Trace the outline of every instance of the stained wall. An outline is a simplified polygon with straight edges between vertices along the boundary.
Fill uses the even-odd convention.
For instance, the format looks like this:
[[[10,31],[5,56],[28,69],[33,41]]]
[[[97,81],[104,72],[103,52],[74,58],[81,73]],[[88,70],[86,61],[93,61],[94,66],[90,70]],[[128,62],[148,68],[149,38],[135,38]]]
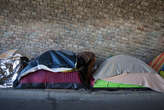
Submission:
[[[96,55],[98,59],[102,60],[106,58],[111,55],[126,54],[131,55],[148,62],[155,56],[164,51],[164,0],[0,0],[0,53],[10,49],[14,49],[17,48],[23,54],[31,58],[36,56],[42,53],[47,50],[52,49],[65,49],[73,51],[78,52],[86,50],[93,51]]]

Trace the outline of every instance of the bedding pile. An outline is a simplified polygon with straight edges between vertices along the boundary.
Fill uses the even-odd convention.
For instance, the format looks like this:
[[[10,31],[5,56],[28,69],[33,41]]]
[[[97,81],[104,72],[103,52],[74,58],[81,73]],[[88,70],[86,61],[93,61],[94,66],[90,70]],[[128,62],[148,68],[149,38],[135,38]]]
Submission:
[[[26,57],[18,53],[17,50],[10,50],[0,55],[0,88],[8,88],[10,87],[28,89],[26,88],[30,88],[37,89],[35,88],[50,89],[78,89],[83,88],[87,89],[94,88],[139,88],[149,88],[156,91],[160,92],[164,92],[164,53],[163,53],[156,57],[153,61],[149,63],[149,65],[142,61],[134,57],[126,55],[118,55],[111,57],[107,59],[101,64],[97,70],[95,70],[95,66],[96,58],[94,53],[86,51],[78,53],[75,53],[71,51],[63,50],[51,50],[47,51],[36,57],[30,60]]]
[[[89,87],[89,81],[87,84],[86,80],[89,79],[86,77],[82,77],[84,76],[83,72],[85,71],[87,76],[90,69],[86,67],[90,67],[90,63],[88,63],[88,62],[92,56],[88,56],[92,53],[90,52],[86,53],[86,52],[81,53],[77,55],[76,53],[70,51],[62,50],[50,50],[46,52],[45,52],[39,56],[31,60],[25,68],[20,72],[19,73],[15,82],[14,83],[14,87],[17,88],[36,88],[61,89],[74,89],[85,88]],[[88,59],[88,61],[84,59],[87,57]],[[83,54],[85,55],[80,55]],[[88,65],[85,64],[87,63]]]

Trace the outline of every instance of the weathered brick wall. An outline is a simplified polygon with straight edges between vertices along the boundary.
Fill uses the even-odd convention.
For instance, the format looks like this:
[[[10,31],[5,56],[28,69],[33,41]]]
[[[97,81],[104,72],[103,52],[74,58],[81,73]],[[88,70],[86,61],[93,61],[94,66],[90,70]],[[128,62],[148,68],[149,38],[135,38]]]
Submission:
[[[151,60],[155,56],[164,51],[164,1],[162,0],[0,0],[0,53],[9,49],[19,48],[20,52],[29,57],[33,57],[47,50],[52,49],[66,49],[71,50],[77,52],[84,50],[89,50],[95,52],[97,56],[101,59],[105,58],[111,55],[123,54],[127,54],[135,56],[147,62]]]

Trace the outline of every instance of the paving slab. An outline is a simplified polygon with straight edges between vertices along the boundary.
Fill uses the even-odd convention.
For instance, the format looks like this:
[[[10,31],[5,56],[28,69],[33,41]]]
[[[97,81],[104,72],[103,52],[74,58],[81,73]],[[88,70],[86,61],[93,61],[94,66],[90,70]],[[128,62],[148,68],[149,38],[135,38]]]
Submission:
[[[53,110],[67,110],[65,109],[72,110],[101,110],[99,109],[106,110],[142,110],[164,110],[164,94],[152,91],[133,91],[127,90],[111,91],[101,90],[97,91],[77,90],[54,89],[0,89],[0,110]]]

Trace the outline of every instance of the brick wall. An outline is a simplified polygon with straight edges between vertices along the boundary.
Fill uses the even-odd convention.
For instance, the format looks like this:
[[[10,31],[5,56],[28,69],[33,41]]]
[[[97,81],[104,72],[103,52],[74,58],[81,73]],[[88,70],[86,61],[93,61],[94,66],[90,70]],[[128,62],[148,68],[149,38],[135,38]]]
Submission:
[[[164,1],[162,0],[0,0],[0,52],[16,48],[23,54],[30,58],[40,54],[47,50],[52,49],[66,49],[71,50],[77,52],[85,50],[89,50],[94,52],[100,60],[105,58],[111,55],[123,54],[127,54],[135,56],[147,62],[151,60],[155,56],[164,51]]]

